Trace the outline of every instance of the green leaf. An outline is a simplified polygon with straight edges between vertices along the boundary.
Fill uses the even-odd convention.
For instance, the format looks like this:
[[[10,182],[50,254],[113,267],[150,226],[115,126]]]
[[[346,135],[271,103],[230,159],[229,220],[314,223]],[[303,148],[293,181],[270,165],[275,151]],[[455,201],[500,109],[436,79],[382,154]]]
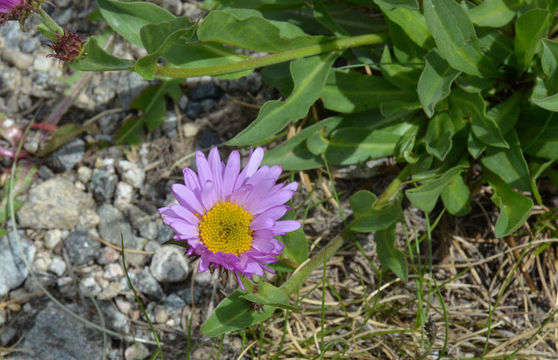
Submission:
[[[558,120],[554,112],[549,112],[539,108],[523,109],[522,110],[517,126],[517,133],[523,146],[523,152],[526,154],[539,157],[545,159],[554,160],[558,160]]]
[[[376,195],[369,191],[365,190],[360,190],[354,194],[349,198],[349,202],[352,210],[355,217],[359,217],[369,215],[371,211],[377,200]]]
[[[400,250],[396,248],[395,243],[396,236],[395,231],[395,224],[383,230],[377,231],[375,234],[375,239],[377,246],[377,250],[378,258],[382,266],[392,271],[397,276],[404,281],[407,281],[408,277],[408,268],[406,259],[404,255]]]
[[[166,113],[166,102],[165,97],[168,96],[177,101],[181,93],[180,84],[183,80],[177,79],[165,81],[160,84],[148,87],[132,102],[131,106],[133,109],[142,110],[143,113],[142,117],[129,119],[119,130],[116,136],[116,144],[130,143],[131,144],[138,144],[141,139],[141,131],[144,125],[147,126],[148,130],[152,131],[163,123]]]
[[[332,71],[320,95],[326,108],[330,110],[345,113],[353,113],[378,108],[382,102],[398,100],[402,98],[414,99],[414,94],[412,95],[396,88],[390,84],[383,77],[363,75],[355,72],[350,72]]]
[[[468,151],[473,158],[478,159],[486,149],[487,145],[480,141],[473,133],[474,132],[469,132],[467,144],[467,147]]]
[[[545,73],[546,77],[546,81],[545,86],[548,92],[552,94],[556,93],[558,90],[558,43],[555,42],[548,39],[542,39],[541,43],[542,45],[542,56],[541,60],[543,72]]]
[[[214,337],[219,336],[231,331],[243,329],[265,320],[273,314],[275,307],[268,305],[264,305],[262,310],[254,309],[247,300],[242,299],[243,291],[238,290],[222,300],[206,322],[202,325],[201,330],[206,336]]]
[[[374,0],[375,3],[379,6],[388,10],[391,10],[397,8],[402,8],[414,10],[418,10],[419,6],[417,0]]]
[[[538,189],[536,181],[554,162],[554,160],[550,160],[542,164],[534,161],[529,164],[529,170],[531,174],[531,191],[536,200],[539,205],[543,205],[542,199]]]
[[[322,158],[311,153],[306,146],[306,140],[315,133],[323,128],[330,130],[336,128],[343,119],[340,117],[331,117],[305,128],[283,144],[273,148],[265,153],[263,164],[268,165],[272,165],[281,164],[285,170],[304,170],[318,168],[324,166]]]
[[[399,88],[404,91],[415,92],[417,88],[417,83],[421,72],[417,68],[417,66],[410,66],[399,64],[393,62],[389,48],[386,45],[382,54],[380,65],[383,77],[394,86]]]
[[[490,61],[481,51],[475,30],[465,11],[456,1],[446,0],[424,0],[424,14],[429,28],[435,41],[441,56],[454,68],[462,72],[472,75],[481,77],[488,76],[493,76],[496,72],[493,65]]]
[[[548,31],[549,24],[552,17],[549,11],[542,9],[532,9],[519,17],[515,23],[515,39],[514,44],[520,70],[525,70],[529,65],[535,53],[539,41]]]
[[[430,179],[423,182],[421,186],[406,191],[406,195],[413,205],[427,213],[429,213],[433,210],[440,195],[451,179],[456,175],[460,174],[466,167],[459,165],[448,170],[441,175]]]
[[[464,91],[459,88],[455,88],[449,98],[450,102],[452,106],[451,110],[458,116],[472,118],[471,127],[473,134],[481,141],[486,144],[494,147],[509,148],[509,145],[506,141],[498,124],[494,119],[490,118],[486,115],[486,106],[485,102],[479,93],[469,93]]]
[[[459,76],[460,72],[454,69],[440,56],[436,50],[432,50],[425,56],[426,64],[422,72],[418,81],[418,95],[425,112],[430,117],[434,116],[435,107],[438,102],[447,97],[450,93],[451,84]]]
[[[84,46],[84,53],[87,56],[83,56],[71,64],[74,69],[82,71],[104,71],[127,70],[134,65],[134,60],[128,60],[120,59],[109,54],[101,48],[98,44],[96,37],[89,37]]]
[[[432,48],[434,46],[433,39],[424,17],[418,10],[414,10],[402,8],[394,8],[390,10],[388,8],[380,6],[384,16],[394,23],[398,25],[412,41],[420,47],[426,49]]]
[[[532,97],[531,100],[534,104],[544,109],[554,112],[558,112],[558,93],[553,95],[541,98],[538,98]]]
[[[451,149],[452,145],[452,138],[455,133],[455,128],[451,117],[446,113],[442,113],[435,116],[429,121],[427,130],[425,135],[426,151],[440,160],[443,161]]]
[[[486,116],[497,124],[503,134],[507,133],[514,128],[517,122],[518,121],[524,94],[520,91],[516,91],[508,99],[493,106],[487,111]]]
[[[365,233],[375,231],[383,230],[396,223],[404,219],[400,201],[396,200],[379,209],[373,208],[366,213],[359,215],[351,225],[351,230],[358,232],[363,232]]]
[[[290,95],[284,102],[276,100],[266,102],[261,108],[257,118],[234,138],[227,143],[230,145],[246,145],[258,143],[280,131],[290,122],[298,120],[306,115],[310,106],[316,101],[323,87],[332,64],[339,55],[337,52],[324,55],[298,59],[291,63],[291,72],[295,85],[294,89]]]
[[[84,126],[75,124],[66,124],[61,126],[55,131],[47,142],[40,145],[40,151],[36,155],[39,157],[44,157],[48,155],[60,147],[69,142],[84,132],[88,131],[88,128]]]
[[[482,164],[492,172],[496,174],[514,188],[524,191],[530,191],[530,177],[528,167],[521,148],[516,132],[513,130],[507,133],[506,140],[510,145],[510,149],[505,149],[489,147],[486,152],[485,156],[481,160]]]
[[[187,18],[183,17],[174,19],[170,21],[157,24],[152,24],[144,26],[140,31],[141,39],[145,47],[149,54],[141,58],[136,62],[135,71],[146,80],[152,80],[156,74],[158,60],[165,52],[178,43],[190,40],[194,34],[195,29],[195,25],[191,26]]]
[[[283,290],[261,280],[252,290],[246,292],[240,297],[246,300],[256,304],[273,306],[279,308],[287,309],[297,311],[298,308],[289,304],[289,296]]]
[[[515,16],[516,12],[522,4],[519,0],[485,0],[479,5],[469,10],[468,13],[471,22],[478,26],[499,28],[509,23]]]
[[[489,175],[488,180],[495,192],[491,199],[500,209],[500,214],[495,225],[494,235],[499,238],[506,236],[514,232],[525,223],[533,206],[533,200],[514,191],[511,186],[494,175]]]
[[[325,155],[328,161],[333,164],[346,165],[365,161],[369,159],[379,158],[392,155],[396,145],[400,137],[412,129],[418,129],[417,123],[401,122],[401,123],[370,131],[357,127],[349,127],[337,129],[332,132],[328,142],[328,146]]]
[[[317,21],[322,25],[332,32],[332,33],[337,36],[350,35],[330,14],[327,8],[322,0],[312,0],[313,10],[314,16]]]
[[[305,34],[298,26],[285,22],[280,22],[270,21],[266,19],[258,12],[254,10],[238,9],[225,11],[217,10],[210,12],[200,25],[197,33],[199,41],[208,42],[206,41],[215,42],[250,50],[270,52],[272,53],[304,47],[319,44],[328,40],[328,38],[321,36],[312,36]]]
[[[140,29],[144,26],[149,24],[158,23],[171,20],[175,18],[170,12],[150,2],[128,2],[113,0],[97,0],[102,16],[113,30],[127,40],[136,45],[142,46],[140,35]]]
[[[470,205],[471,195],[468,187],[460,174],[455,174],[448,182],[447,186],[441,191],[441,197],[444,205],[450,214],[457,216],[463,216],[467,214],[471,211],[471,203]]]
[[[308,241],[302,227],[295,231],[283,235],[278,237],[285,246],[281,258],[282,261],[289,264],[294,270],[305,261],[308,259],[309,253]],[[292,210],[285,215],[283,219],[293,220],[296,219],[295,212]]]

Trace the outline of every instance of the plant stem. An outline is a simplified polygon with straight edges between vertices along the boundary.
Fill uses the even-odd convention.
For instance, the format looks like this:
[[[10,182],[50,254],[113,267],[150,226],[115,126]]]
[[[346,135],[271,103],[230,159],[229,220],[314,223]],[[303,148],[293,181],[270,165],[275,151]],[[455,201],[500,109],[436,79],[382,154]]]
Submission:
[[[411,165],[406,165],[403,169],[397,176],[380,195],[377,200],[374,206],[375,208],[379,208],[391,199],[393,196],[398,191],[400,187],[410,174],[411,169]]]
[[[290,295],[296,291],[304,282],[311,272],[319,266],[323,266],[334,255],[344,242],[347,235],[347,231],[345,231],[330,242],[308,261],[301,266],[294,275],[291,276],[280,288]]]
[[[175,68],[164,66],[157,67],[157,75],[162,76],[178,78],[185,78],[206,75],[214,76],[248,70],[288,61],[293,59],[311,56],[366,45],[378,44],[388,41],[388,36],[384,33],[378,34],[370,34],[334,40],[328,43],[313,45],[256,58],[249,59],[235,63],[220,65],[188,69],[184,68]]]
[[[57,34],[61,35],[65,34],[63,28],[58,25],[42,8],[38,7],[37,9],[37,13],[36,13],[44,25],[55,35]],[[57,40],[55,39],[50,39],[53,40]]]

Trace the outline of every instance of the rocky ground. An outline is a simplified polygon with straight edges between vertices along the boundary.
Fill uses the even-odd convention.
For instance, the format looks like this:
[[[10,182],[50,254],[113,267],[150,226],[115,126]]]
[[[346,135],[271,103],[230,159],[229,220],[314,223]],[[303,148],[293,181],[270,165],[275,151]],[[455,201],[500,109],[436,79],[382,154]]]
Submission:
[[[0,111],[5,117],[1,125],[7,128],[24,128],[33,117],[37,123],[69,124],[93,124],[93,132],[80,135],[45,158],[35,156],[48,139],[48,133],[33,128],[26,138],[24,149],[29,155],[19,163],[38,168],[30,190],[21,198],[25,202],[17,214],[17,236],[12,230],[11,220],[3,225],[11,232],[0,240],[0,353],[14,359],[139,359],[154,353],[155,340],[126,279],[121,256],[121,236],[125,247],[128,273],[165,345],[166,358],[185,358],[187,335],[191,331],[192,358],[208,359],[210,348],[202,345],[210,340],[199,333],[199,326],[220,298],[216,279],[208,273],[195,275],[195,265],[187,262],[180,248],[160,245],[172,238],[173,231],[163,223],[157,209],[171,203],[170,185],[181,180],[181,168],[190,164],[193,151],[218,145],[233,135],[255,116],[258,107],[272,93],[263,84],[258,74],[234,81],[191,79],[183,84],[184,94],[176,104],[169,102],[166,119],[161,128],[148,135],[140,147],[109,146],[123,120],[137,113],[129,108],[132,100],[150,84],[135,74],[126,72],[99,74],[76,73],[46,55],[50,52],[44,45],[45,39],[32,29],[35,20],[29,20],[24,33],[14,22],[0,28]],[[68,24],[82,33],[100,31],[99,24],[90,24],[84,19],[95,7],[95,1],[74,2],[63,0],[52,0],[56,8],[46,6],[60,24]],[[161,4],[176,14],[196,18],[202,13],[197,2],[165,1]],[[114,52],[123,57],[134,58],[140,52],[114,37]],[[240,341],[226,342],[224,351],[231,356],[240,352]],[[72,94],[78,95],[62,114],[57,109],[68,101]],[[76,315],[108,330],[103,332],[88,326]],[[11,166],[11,160],[4,158],[1,164],[5,174]],[[66,305],[66,311],[45,294],[45,288],[57,302]],[[2,146],[9,148],[11,144],[2,140]]]

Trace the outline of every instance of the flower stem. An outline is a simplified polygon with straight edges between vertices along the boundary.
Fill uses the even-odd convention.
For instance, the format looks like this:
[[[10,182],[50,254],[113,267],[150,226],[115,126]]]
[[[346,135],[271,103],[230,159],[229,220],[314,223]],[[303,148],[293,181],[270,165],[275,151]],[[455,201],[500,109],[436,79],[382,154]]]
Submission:
[[[54,36],[57,34],[61,35],[65,34],[63,28],[58,25],[41,7],[36,8],[36,13],[44,25],[51,31]],[[56,36],[55,38],[50,40],[56,40]]]
[[[333,40],[333,41],[322,44],[313,45],[269,55],[228,64],[196,68],[176,68],[164,66],[157,67],[157,75],[162,76],[178,78],[182,78],[195,77],[205,75],[213,76],[248,70],[279,63],[284,62],[298,58],[311,56],[366,45],[379,44],[387,41],[388,37],[385,33],[378,34],[369,34]]]

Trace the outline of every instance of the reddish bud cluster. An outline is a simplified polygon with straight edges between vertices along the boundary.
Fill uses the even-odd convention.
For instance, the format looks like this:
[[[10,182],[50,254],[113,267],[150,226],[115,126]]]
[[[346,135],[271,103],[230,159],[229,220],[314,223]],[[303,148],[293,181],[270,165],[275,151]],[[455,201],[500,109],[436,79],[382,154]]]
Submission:
[[[66,28],[63,34],[56,33],[57,39],[56,41],[52,41],[48,44],[46,46],[52,49],[55,53],[47,55],[47,57],[53,57],[60,60],[64,62],[73,62],[83,54],[84,35],[78,35],[75,31],[71,32]]]
[[[23,26],[24,21],[39,7],[44,0],[0,0],[0,25],[4,25],[6,23],[11,20],[16,20]]]

